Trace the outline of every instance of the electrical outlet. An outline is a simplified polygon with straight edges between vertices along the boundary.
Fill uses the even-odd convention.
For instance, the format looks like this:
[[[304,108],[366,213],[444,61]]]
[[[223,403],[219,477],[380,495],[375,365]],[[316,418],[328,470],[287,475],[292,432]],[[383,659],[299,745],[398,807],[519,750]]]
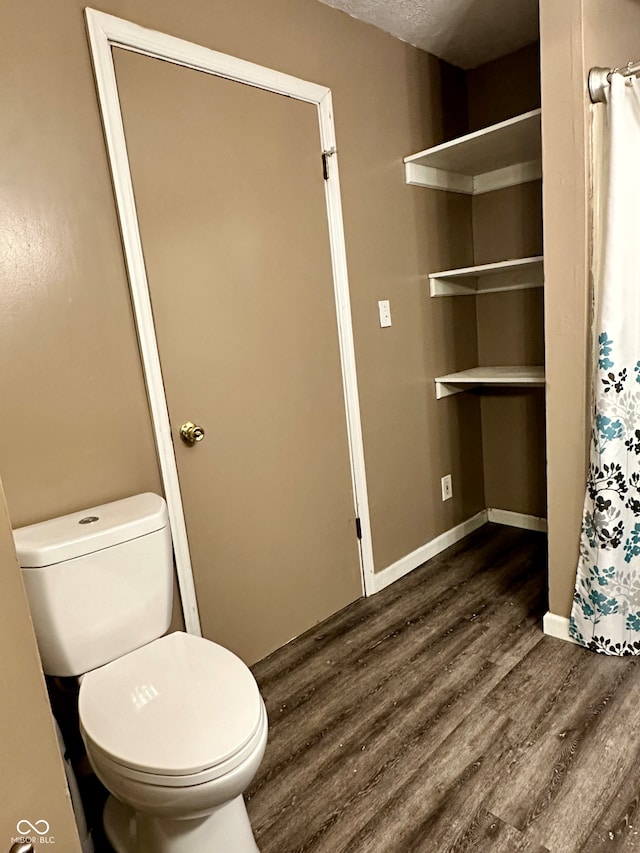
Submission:
[[[452,490],[452,476],[453,475],[449,474],[441,478],[442,502],[446,501],[452,498],[453,493]]]
[[[390,310],[390,304],[389,300],[383,300],[378,302],[380,325],[382,328],[389,327],[392,325]]]

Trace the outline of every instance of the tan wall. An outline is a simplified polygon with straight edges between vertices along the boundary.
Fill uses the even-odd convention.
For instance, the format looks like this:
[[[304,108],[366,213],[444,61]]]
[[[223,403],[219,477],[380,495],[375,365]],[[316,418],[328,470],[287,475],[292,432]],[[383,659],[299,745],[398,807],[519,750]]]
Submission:
[[[56,840],[51,848],[70,853],[81,850],[79,843],[35,639],[13,543],[3,492],[0,484],[0,601],[2,609],[0,621],[0,683],[2,691],[0,710],[0,848],[3,852],[11,847],[11,838],[18,837],[17,823],[25,819],[31,822],[46,820],[50,825],[50,834]]]
[[[588,70],[594,65],[613,67],[626,65],[630,61],[636,62],[640,54],[640,7],[637,0],[582,0],[583,10],[584,68],[587,73],[584,78],[584,86],[587,82]]]
[[[544,225],[545,235],[547,424],[549,561],[549,611],[565,616],[569,616],[578,554],[578,539],[583,496],[586,449],[586,347],[588,321],[586,156],[585,137],[586,106],[582,38],[582,0],[570,0],[562,4],[541,0],[541,73],[543,117]]]
[[[0,465],[14,527],[145,490],[159,490],[157,466],[127,292],[124,268],[92,78],[80,3],[18,2],[3,3],[2,50],[7,71],[0,82],[0,97],[5,117],[1,129],[2,237],[0,259],[0,391],[5,406],[0,431]]]
[[[539,516],[546,515],[544,396],[542,390],[483,392],[481,403],[486,506]],[[473,198],[473,228],[474,262],[479,264],[542,254],[542,186],[539,180]],[[478,352],[479,364],[544,364],[543,290],[483,295],[477,298]],[[540,107],[539,44],[533,44],[467,73],[470,130],[474,130]]]
[[[469,131],[473,131],[540,107],[540,43],[533,43],[509,54],[478,67],[467,72]]]
[[[588,70],[592,65],[615,66],[637,59],[640,49],[640,5],[634,0],[567,0],[563,3],[541,0],[542,88],[543,121],[544,215],[546,302],[549,546],[549,611],[564,616],[569,616],[575,579],[588,447],[587,436],[587,368],[589,347],[590,305],[588,262],[588,136],[589,100],[586,87]]]
[[[472,305],[454,313],[446,300],[428,300],[424,277],[429,270],[459,265],[471,261],[469,200],[404,185],[402,157],[467,129],[463,76],[429,56],[314,0],[148,2],[144,0],[115,0],[107,5],[110,13],[333,88],[376,567],[381,569],[483,507],[479,403],[467,394],[438,403],[433,392],[433,375],[472,363],[475,356],[475,311]],[[2,150],[3,247],[0,251],[0,390],[5,408],[0,430],[0,464],[14,526],[160,485],[140,368],[80,0],[9,0],[3,5]],[[394,327],[379,329],[376,301],[390,298]],[[451,471],[454,478],[454,500],[441,503],[439,477]]]

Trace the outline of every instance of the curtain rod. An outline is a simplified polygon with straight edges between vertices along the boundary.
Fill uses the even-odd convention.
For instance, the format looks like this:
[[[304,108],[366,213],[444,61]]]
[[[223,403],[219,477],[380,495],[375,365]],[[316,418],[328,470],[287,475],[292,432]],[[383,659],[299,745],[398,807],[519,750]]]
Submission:
[[[611,78],[614,73],[619,73],[626,78],[640,74],[640,62],[629,62],[626,66],[619,68],[610,68],[594,67],[590,69],[588,77],[588,85],[591,103],[606,102],[605,93],[606,87],[610,84]]]

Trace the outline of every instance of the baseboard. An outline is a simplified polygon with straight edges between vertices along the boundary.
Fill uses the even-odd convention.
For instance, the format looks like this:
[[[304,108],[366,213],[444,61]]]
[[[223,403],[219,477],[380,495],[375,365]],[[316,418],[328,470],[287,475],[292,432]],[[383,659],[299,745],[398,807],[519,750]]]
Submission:
[[[440,535],[384,569],[373,575],[373,588],[370,594],[375,594],[420,566],[430,559],[488,522],[543,532],[547,530],[547,519],[510,511],[490,508],[481,511],[469,519]],[[568,619],[567,621],[567,640],[568,638]],[[562,619],[549,614],[555,619]]]
[[[374,575],[374,593],[378,592],[420,566],[424,563],[482,526],[487,522],[487,510],[482,510],[474,516],[442,534],[436,537],[404,557]]]
[[[574,644],[579,645],[569,634],[569,619],[565,617],[561,617],[548,611],[544,614],[543,621],[543,631],[546,635],[566,641]]]
[[[510,511],[492,508],[487,508],[487,521],[495,523],[530,530],[542,532],[547,532],[547,519]]]

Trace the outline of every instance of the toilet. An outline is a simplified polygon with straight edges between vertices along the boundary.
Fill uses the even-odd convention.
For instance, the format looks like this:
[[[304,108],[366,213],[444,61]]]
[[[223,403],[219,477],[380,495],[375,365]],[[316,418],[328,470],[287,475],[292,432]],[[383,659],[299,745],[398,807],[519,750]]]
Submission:
[[[81,732],[91,765],[110,794],[104,810],[104,830],[116,853],[258,853],[242,795],[260,766],[267,740],[267,714],[258,687],[248,667],[230,651],[206,639],[179,631],[166,635],[170,623],[173,582],[173,554],[165,500],[149,492],[15,530],[14,537],[44,670],[50,676],[80,676],[79,715]]]

